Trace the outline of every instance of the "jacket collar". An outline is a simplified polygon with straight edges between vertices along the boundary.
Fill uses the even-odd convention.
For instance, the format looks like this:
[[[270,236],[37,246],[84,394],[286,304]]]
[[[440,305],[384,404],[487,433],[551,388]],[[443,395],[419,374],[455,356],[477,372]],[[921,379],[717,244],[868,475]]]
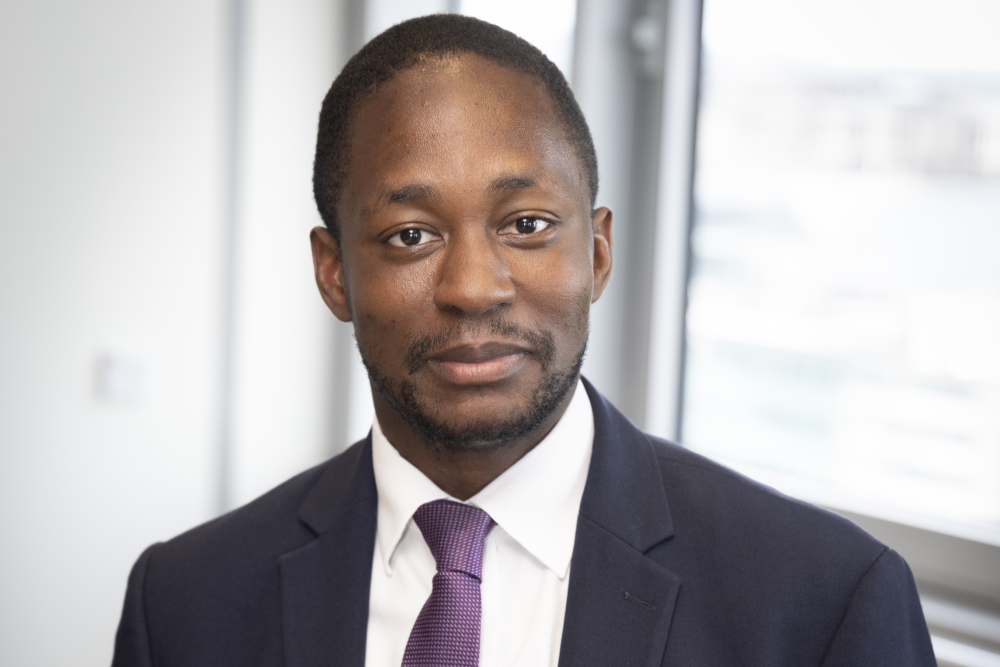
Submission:
[[[594,447],[580,514],[642,553],[673,535],[673,525],[657,460],[647,437],[600,394],[586,378],[582,378],[594,415]],[[319,536],[333,527],[356,505],[378,499],[372,464],[371,434],[329,463],[328,468],[303,502],[299,511],[299,518]]]
[[[580,667],[621,664],[651,667],[661,664],[680,581],[675,573],[644,555],[653,547],[673,536],[673,526],[657,458],[648,438],[585,381],[595,417],[595,436],[591,464],[578,522],[559,663],[560,667]]]
[[[370,583],[374,549],[377,509],[377,496],[372,465],[370,435],[330,462],[326,470],[300,507],[299,517],[317,536],[315,540],[280,558],[284,655],[287,667],[327,666],[364,667]]]
[[[306,497],[299,509],[299,518],[319,536],[334,527],[357,505],[372,500],[378,500],[372,463],[371,434],[329,462],[327,469]]]
[[[643,554],[657,544],[673,536],[674,530],[657,458],[646,435],[605,399],[585,378],[584,383],[592,404],[595,424],[594,447],[580,514]]]

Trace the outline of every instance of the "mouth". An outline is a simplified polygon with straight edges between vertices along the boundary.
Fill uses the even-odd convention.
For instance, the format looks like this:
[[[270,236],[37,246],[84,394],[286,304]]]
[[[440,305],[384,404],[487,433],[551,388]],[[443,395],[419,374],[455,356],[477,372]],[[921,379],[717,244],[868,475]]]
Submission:
[[[531,353],[524,347],[508,343],[490,342],[476,345],[470,344],[456,346],[430,356],[427,361],[428,368],[447,382],[458,385],[483,385],[501,381],[516,374]]]

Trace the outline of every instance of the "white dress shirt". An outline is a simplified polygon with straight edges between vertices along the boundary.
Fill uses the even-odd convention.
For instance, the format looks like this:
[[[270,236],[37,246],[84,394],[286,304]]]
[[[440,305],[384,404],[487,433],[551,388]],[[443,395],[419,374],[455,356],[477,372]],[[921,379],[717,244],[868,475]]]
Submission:
[[[485,510],[497,524],[486,538],[483,568],[480,667],[557,667],[578,513],[591,457],[594,430],[593,413],[585,388],[579,381],[572,399],[560,421],[536,447],[466,503]],[[431,590],[436,563],[412,517],[420,505],[444,497],[455,501],[400,455],[383,434],[376,416],[372,431],[373,461],[378,497],[377,532],[372,571],[367,636],[366,667],[400,667],[411,629]]]

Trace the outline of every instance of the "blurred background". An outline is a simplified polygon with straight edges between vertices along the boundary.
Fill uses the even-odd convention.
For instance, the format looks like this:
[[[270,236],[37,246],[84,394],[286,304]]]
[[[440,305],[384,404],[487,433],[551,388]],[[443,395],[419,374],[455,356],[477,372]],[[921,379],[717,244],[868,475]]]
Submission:
[[[326,312],[313,281],[307,230],[320,223],[311,196],[311,163],[319,103],[343,62],[371,36],[408,17],[448,10],[501,24],[539,46],[569,78],[592,127],[602,172],[599,202],[615,211],[615,273],[595,311],[585,374],[635,421],[783,491],[841,512],[905,555],[915,573],[941,665],[1000,666],[1000,38],[1000,0],[174,0],[170,2],[0,0],[0,664],[33,667],[108,665],[128,571],[142,549],[244,503],[365,435],[373,416],[368,387],[349,328]]]

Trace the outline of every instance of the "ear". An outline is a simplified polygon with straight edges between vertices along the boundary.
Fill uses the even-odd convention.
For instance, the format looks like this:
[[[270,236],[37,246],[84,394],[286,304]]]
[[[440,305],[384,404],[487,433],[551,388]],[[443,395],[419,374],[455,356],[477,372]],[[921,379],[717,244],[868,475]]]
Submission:
[[[594,284],[592,298],[592,302],[596,302],[603,292],[610,277],[612,265],[612,233],[611,229],[612,213],[607,207],[601,207],[595,210],[593,218],[593,258]]]
[[[323,300],[335,316],[342,321],[347,322],[352,320],[350,304],[344,276],[342,257],[338,244],[328,230],[322,227],[315,227],[310,234],[310,238],[316,281]]]

